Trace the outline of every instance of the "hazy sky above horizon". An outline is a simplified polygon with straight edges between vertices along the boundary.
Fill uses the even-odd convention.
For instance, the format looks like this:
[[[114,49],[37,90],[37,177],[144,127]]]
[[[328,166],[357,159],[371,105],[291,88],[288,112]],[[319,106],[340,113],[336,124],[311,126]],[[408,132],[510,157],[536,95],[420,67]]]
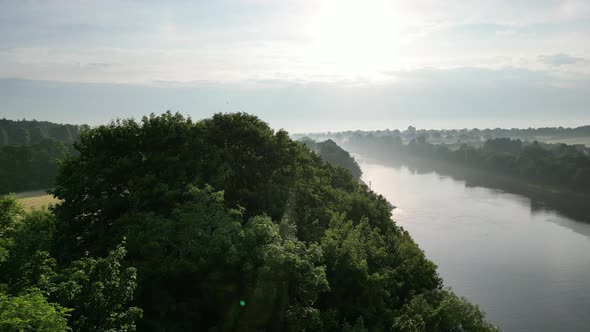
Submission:
[[[138,117],[147,113],[174,110],[199,118],[218,112],[244,111],[256,114],[274,126],[296,131],[403,128],[411,124],[421,128],[577,126],[590,123],[590,0],[389,1],[252,0],[230,1],[0,1],[0,117],[97,124],[116,117]]]

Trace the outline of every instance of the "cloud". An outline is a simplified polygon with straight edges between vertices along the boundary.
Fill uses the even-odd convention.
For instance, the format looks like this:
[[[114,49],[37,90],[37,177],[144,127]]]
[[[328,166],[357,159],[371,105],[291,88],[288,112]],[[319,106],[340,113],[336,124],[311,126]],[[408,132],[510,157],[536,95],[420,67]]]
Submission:
[[[203,80],[227,84],[248,81],[283,81],[305,83],[330,82],[359,82],[381,84],[396,77],[381,73],[428,68],[445,69],[468,67],[487,69],[514,67],[531,70],[540,69],[575,75],[579,71],[590,72],[590,53],[586,43],[590,29],[590,2],[579,0],[474,0],[467,5],[461,0],[440,1],[436,0],[397,1],[391,0],[304,0],[256,0],[196,2],[119,1],[109,0],[87,3],[48,1],[6,1],[0,14],[0,76],[55,81],[146,84],[157,81],[191,82]],[[326,16],[320,15],[321,21],[338,14],[343,2],[351,7],[344,20],[333,19],[347,29],[324,32],[310,29],[312,18],[323,8]],[[380,29],[381,20],[370,26],[372,14],[380,14],[386,28]],[[364,11],[367,15],[364,30],[356,19]],[[549,55],[558,49],[565,54]]]
[[[558,66],[571,65],[576,64],[587,63],[588,61],[587,59],[566,54],[560,53],[561,54],[547,55],[543,55],[539,56],[539,61],[548,65],[554,66]]]

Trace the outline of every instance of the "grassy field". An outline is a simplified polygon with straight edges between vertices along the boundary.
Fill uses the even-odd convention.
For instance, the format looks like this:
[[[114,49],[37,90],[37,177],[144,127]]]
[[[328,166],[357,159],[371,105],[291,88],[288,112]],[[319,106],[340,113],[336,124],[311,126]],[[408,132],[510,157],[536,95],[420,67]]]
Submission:
[[[554,143],[575,144],[583,144],[587,146],[588,147],[590,147],[590,137],[578,137],[574,138],[566,138],[556,139],[558,138],[552,139],[551,138],[544,140],[544,141],[548,143]]]
[[[46,193],[46,191],[34,191],[21,193],[16,194],[18,201],[24,206],[25,210],[30,211],[34,209],[39,209],[43,207],[48,207],[57,203],[59,200],[53,196]]]

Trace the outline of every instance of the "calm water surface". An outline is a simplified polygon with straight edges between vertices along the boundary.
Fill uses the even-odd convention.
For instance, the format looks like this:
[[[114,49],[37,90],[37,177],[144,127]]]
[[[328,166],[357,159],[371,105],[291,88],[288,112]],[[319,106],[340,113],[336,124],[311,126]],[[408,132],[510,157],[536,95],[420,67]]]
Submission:
[[[383,195],[398,207],[393,213],[395,222],[407,229],[429,258],[436,263],[446,286],[450,286],[456,293],[479,305],[486,313],[488,320],[500,327],[502,331],[590,331],[590,224],[581,222],[564,217],[555,212],[533,210],[528,198],[492,189],[466,186],[464,182],[434,173],[422,174],[414,173],[405,167],[386,166],[357,156],[365,182],[371,181],[372,189]]]

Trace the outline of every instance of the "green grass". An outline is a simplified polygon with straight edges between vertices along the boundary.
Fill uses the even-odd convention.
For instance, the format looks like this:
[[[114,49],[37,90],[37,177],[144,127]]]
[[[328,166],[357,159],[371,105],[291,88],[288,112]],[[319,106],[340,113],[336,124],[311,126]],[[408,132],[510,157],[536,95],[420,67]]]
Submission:
[[[562,143],[571,145],[574,144],[583,144],[588,147],[590,147],[590,137],[577,137],[575,138],[550,138],[543,140],[547,143]]]

